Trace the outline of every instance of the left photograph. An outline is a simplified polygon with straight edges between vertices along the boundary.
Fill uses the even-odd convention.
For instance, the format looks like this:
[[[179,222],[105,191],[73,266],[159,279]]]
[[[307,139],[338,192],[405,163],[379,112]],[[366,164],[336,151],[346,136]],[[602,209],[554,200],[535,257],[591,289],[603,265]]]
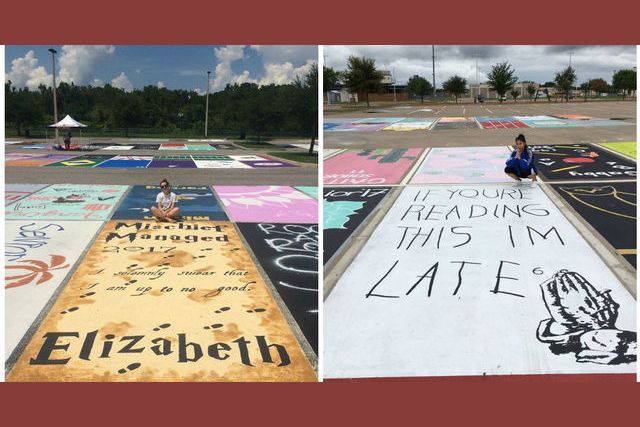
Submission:
[[[138,381],[195,382],[317,382],[318,326],[318,51],[317,46],[242,46],[22,45],[5,47],[5,377],[7,382],[134,382]]]

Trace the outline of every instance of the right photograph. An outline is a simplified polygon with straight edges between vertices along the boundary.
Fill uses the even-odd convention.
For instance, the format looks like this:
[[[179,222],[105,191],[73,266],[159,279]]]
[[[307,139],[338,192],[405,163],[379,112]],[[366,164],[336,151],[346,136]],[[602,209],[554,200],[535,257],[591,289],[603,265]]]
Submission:
[[[356,378],[636,373],[636,231],[637,177],[636,46],[559,46],[491,45],[355,46],[324,46],[323,99],[324,380]]]

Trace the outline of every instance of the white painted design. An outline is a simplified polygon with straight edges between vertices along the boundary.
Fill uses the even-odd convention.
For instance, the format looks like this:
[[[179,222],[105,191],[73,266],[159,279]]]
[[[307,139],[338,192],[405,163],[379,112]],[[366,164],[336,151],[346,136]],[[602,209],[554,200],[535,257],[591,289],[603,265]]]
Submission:
[[[9,357],[11,353],[62,282],[102,224],[98,221],[44,221],[6,220],[5,226],[5,357]]]
[[[325,378],[518,374],[596,373],[635,372],[635,364],[604,365],[577,362],[575,354],[556,354],[536,338],[540,322],[550,317],[539,286],[562,269],[579,273],[601,292],[610,289],[610,296],[620,306],[616,326],[621,331],[635,331],[635,301],[616,277],[540,188],[513,184],[413,186],[405,189],[327,299],[324,307]]]

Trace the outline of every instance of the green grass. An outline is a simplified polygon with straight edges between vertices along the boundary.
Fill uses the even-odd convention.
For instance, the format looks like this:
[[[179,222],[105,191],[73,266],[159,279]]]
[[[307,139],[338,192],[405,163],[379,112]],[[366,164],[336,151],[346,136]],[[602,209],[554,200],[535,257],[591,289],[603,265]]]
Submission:
[[[281,158],[279,159],[289,160],[302,163],[306,163],[317,164],[318,162],[318,155],[319,154],[315,153],[311,156],[306,153],[293,152],[275,151],[267,152],[267,154],[271,156]]]
[[[254,141],[240,140],[232,140],[233,143],[240,146],[247,148],[256,149],[272,149],[276,147],[278,146],[265,142],[263,142],[259,143]]]

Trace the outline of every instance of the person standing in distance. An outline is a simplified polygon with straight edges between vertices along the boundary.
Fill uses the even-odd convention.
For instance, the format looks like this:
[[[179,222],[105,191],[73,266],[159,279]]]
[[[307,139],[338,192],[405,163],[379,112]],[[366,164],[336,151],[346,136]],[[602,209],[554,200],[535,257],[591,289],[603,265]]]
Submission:
[[[176,206],[177,198],[176,194],[170,191],[170,185],[166,178],[159,183],[162,190],[157,196],[156,199],[157,206],[152,206],[151,211],[157,220],[164,222],[168,222],[175,223],[180,214],[180,209]]]

